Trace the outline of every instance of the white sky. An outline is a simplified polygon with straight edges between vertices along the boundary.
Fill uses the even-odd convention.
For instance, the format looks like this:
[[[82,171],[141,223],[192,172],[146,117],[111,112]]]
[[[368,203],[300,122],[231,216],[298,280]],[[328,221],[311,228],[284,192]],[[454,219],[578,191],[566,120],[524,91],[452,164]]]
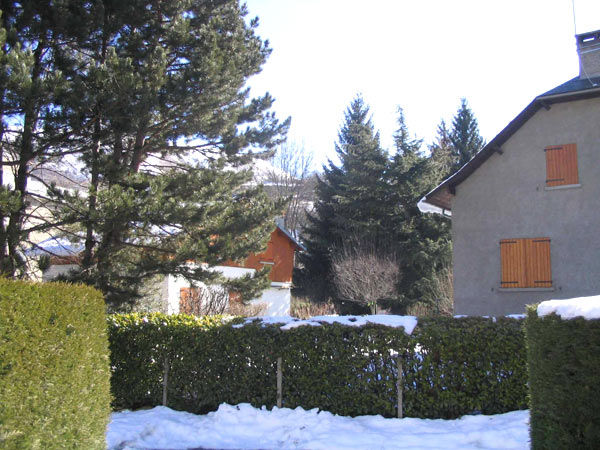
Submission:
[[[269,91],[276,100],[274,109],[281,119],[293,116],[289,139],[301,143],[314,154],[318,167],[328,158],[335,158],[334,146],[346,107],[358,92],[370,106],[375,127],[380,130],[382,145],[391,150],[393,133],[396,127],[396,106],[403,107],[410,132],[430,144],[443,117],[449,124],[462,98],[466,97],[479,123],[481,133],[488,142],[536,96],[578,75],[572,0],[360,0],[246,0],[250,17],[259,16],[259,36],[269,40],[273,51],[262,72],[250,81],[255,96]],[[600,0],[575,0],[577,34],[600,29]]]

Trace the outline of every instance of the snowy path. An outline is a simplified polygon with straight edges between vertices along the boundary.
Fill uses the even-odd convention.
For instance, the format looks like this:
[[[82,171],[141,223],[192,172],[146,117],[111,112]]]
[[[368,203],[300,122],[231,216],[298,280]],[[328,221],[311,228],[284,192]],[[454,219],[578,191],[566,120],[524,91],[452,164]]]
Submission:
[[[465,416],[457,420],[401,419],[385,419],[380,416],[363,416],[355,418],[337,416],[327,412],[312,410],[276,408],[272,411],[254,408],[248,404],[233,406],[222,404],[217,411],[201,416],[175,411],[165,407],[156,407],[150,410],[114,412],[107,434],[108,449],[137,449],[144,448],[177,449],[193,448],[230,449],[273,449],[277,448],[328,449],[529,449],[528,425],[529,411],[517,411],[495,416]]]

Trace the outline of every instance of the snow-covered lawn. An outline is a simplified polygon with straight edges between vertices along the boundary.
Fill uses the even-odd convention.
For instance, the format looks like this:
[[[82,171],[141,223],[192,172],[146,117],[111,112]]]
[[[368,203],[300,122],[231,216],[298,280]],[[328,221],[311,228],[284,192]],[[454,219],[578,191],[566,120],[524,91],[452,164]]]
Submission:
[[[334,415],[328,412],[314,410],[275,408],[271,411],[255,408],[248,404],[230,405],[222,404],[217,411],[201,416],[160,407],[133,412],[129,411],[113,413],[107,435],[108,449],[170,448],[256,449],[302,448],[307,449],[524,449],[529,449],[529,411],[518,411],[492,416],[465,416],[457,420],[406,419],[387,419],[380,416],[364,416],[353,418]]]

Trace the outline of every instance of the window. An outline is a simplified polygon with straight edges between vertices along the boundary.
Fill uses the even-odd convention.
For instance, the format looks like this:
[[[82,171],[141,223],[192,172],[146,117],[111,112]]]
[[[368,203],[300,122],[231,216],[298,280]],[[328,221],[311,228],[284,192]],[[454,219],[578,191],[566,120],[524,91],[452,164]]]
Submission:
[[[544,149],[546,157],[546,187],[550,187],[566,185],[575,185],[579,184],[577,158],[577,151],[576,144],[568,144],[564,145],[550,146]]]
[[[522,238],[520,239],[504,239],[500,241],[501,259],[501,288],[552,288],[550,249],[550,238]]]

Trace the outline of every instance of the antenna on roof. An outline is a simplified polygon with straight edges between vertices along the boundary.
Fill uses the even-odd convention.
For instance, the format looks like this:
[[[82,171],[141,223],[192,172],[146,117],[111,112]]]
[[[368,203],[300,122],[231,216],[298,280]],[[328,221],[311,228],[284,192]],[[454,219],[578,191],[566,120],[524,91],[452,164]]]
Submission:
[[[574,31],[574,35],[577,35],[576,21],[575,6],[575,0],[572,0],[572,9],[573,17]]]
[[[586,69],[586,64],[582,58],[586,58],[582,55],[589,53],[600,51],[600,47],[596,46],[592,48],[588,48],[587,50],[583,50],[583,47],[585,47],[586,37],[577,35],[576,16],[575,4],[575,0],[572,0],[572,6],[573,20],[574,32],[576,37],[577,43],[577,48],[580,64],[580,78],[584,78],[588,80],[592,87],[597,87],[599,83],[593,82]],[[596,35],[590,39],[593,40],[598,40],[599,36],[595,31]],[[596,76],[597,72],[592,75]]]

